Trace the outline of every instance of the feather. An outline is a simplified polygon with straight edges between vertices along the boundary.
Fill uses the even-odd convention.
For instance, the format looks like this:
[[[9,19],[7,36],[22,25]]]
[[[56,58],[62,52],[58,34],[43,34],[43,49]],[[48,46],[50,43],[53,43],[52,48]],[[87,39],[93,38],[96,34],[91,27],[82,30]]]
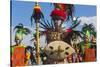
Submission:
[[[54,8],[57,9],[55,8],[65,11],[67,14],[67,19],[66,17],[67,20],[65,21],[69,20],[70,16],[72,21],[73,19],[74,7],[74,5],[72,4],[64,4],[58,3],[54,3]]]
[[[31,21],[31,27],[33,25],[32,21],[33,23],[33,17],[32,15],[30,19]]]
[[[40,21],[39,23],[45,28],[49,28],[47,26]]]
[[[80,21],[71,27],[72,29],[79,25],[80,23]]]
[[[16,29],[22,29],[23,27],[23,25],[24,24],[20,23],[18,25],[14,27],[14,31]]]
[[[47,28],[49,28],[49,26],[45,20],[43,18],[42,22],[43,21]]]

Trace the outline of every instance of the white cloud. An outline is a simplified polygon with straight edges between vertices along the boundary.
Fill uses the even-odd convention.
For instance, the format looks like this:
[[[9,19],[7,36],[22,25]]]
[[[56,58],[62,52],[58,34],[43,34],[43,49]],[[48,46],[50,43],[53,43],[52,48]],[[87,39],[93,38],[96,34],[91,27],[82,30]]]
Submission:
[[[97,25],[97,17],[95,16],[89,17],[85,17],[83,16],[78,19],[81,20],[81,24],[79,25],[84,25],[84,23],[89,24],[91,24],[92,23],[96,29]]]

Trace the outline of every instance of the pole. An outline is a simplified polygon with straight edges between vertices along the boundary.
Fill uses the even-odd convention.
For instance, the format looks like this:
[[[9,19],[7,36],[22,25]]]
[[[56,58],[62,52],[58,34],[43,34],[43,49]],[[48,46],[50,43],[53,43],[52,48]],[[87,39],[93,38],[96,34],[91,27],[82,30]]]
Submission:
[[[36,61],[39,66],[40,63],[40,43],[39,30],[39,21],[41,17],[41,9],[37,1],[35,4],[34,10],[34,14],[33,12],[32,18],[34,18],[36,25]]]
[[[36,21],[36,33],[37,45],[36,44],[37,48],[36,46],[37,50],[36,48],[37,56],[37,63],[39,66],[40,62],[40,43],[39,30],[39,24],[37,19]]]

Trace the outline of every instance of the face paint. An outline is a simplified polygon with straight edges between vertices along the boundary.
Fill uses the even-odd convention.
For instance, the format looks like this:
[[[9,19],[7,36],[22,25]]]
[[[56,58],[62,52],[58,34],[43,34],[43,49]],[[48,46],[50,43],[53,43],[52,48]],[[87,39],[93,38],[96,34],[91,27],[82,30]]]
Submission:
[[[62,20],[60,19],[56,19],[54,20],[55,30],[58,31],[59,31],[61,27],[62,23]]]

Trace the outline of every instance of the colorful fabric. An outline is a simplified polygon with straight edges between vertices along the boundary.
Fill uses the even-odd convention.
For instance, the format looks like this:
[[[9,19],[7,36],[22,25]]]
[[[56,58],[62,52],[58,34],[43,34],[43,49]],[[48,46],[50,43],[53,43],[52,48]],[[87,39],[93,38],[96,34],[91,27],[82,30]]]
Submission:
[[[13,48],[12,61],[12,66],[24,66],[25,64],[25,47],[21,46],[16,46]]]
[[[51,12],[51,16],[54,17],[52,16],[57,16],[61,17],[62,20],[65,20],[66,19],[66,15],[67,15],[63,10],[55,9]]]
[[[96,61],[95,49],[93,49],[87,48],[89,49],[85,49],[84,61],[86,62],[90,62],[93,61],[91,62]]]

